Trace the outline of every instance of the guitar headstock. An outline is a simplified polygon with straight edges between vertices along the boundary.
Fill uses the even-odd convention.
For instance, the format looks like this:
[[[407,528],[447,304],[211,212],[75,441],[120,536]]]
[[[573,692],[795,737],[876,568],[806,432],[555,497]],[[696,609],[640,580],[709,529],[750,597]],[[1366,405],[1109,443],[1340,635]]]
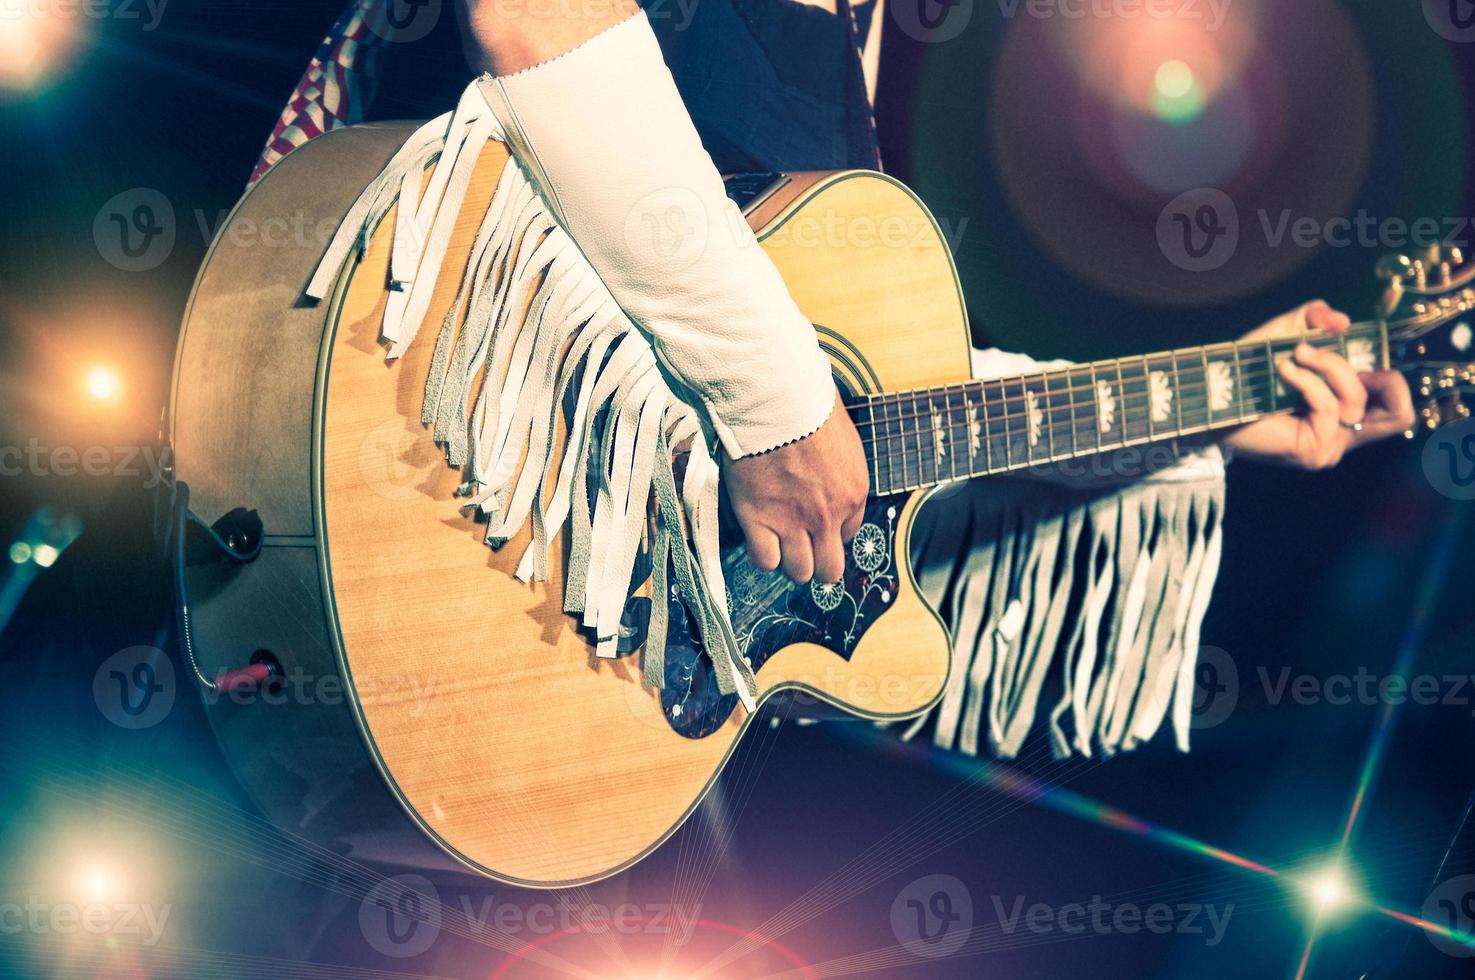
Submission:
[[[1385,257],[1377,266],[1377,276],[1386,283],[1379,312],[1388,324],[1389,360],[1392,366],[1406,375],[1413,393],[1417,412],[1417,428],[1406,434],[1411,438],[1419,428],[1427,431],[1470,418],[1475,404],[1475,262],[1468,261],[1461,249],[1435,246],[1416,256],[1399,254]]]

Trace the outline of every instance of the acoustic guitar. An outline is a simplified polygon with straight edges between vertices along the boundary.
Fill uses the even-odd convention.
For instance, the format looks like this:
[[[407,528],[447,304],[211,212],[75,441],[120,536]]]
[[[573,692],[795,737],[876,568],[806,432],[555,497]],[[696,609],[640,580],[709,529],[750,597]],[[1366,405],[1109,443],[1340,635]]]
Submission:
[[[595,657],[593,639],[563,607],[565,540],[552,541],[548,581],[526,584],[513,576],[528,535],[495,552],[483,545],[484,528],[455,505],[464,474],[450,465],[419,417],[432,344],[416,344],[390,363],[380,342],[394,214],[384,220],[320,304],[302,298],[331,232],[414,129],[409,123],[356,126],[326,134],[287,156],[240,201],[218,234],[195,284],[179,345],[168,427],[177,472],[200,515],[252,508],[265,528],[253,560],[189,565],[186,653],[205,686],[209,717],[230,764],[270,821],[320,844],[364,860],[469,869],[518,886],[563,887],[617,873],[653,850],[691,815],[758,714],[719,689],[688,612],[671,599],[662,688],[642,684],[641,646],[652,597],[649,582],[635,581],[618,657]],[[835,377],[866,444],[873,492],[840,585],[798,585],[746,563],[740,536],[728,534],[722,547],[732,629],[758,684],[758,706],[787,691],[872,720],[911,719],[938,702],[949,673],[949,634],[913,579],[908,533],[929,496],[945,484],[1221,429],[1296,407],[1273,370],[1296,341],[1212,345],[982,382],[970,379],[969,333],[954,263],[938,226],[912,191],[880,173],[854,171],[735,177],[728,186],[832,358]],[[1385,263],[1390,298],[1383,318],[1310,342],[1339,349],[1361,370],[1394,366],[1410,373],[1427,427],[1467,415],[1459,398],[1475,381],[1465,312],[1475,305],[1474,271],[1437,255]],[[456,299],[459,277],[508,155],[495,141],[480,153],[429,311],[434,323]],[[835,224],[875,234],[823,235]],[[247,663],[256,691],[236,683]]]

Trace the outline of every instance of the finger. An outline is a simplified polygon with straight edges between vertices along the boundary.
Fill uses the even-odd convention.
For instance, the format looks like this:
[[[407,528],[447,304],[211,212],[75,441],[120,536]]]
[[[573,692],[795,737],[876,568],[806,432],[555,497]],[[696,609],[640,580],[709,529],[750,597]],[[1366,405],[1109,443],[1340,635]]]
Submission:
[[[1416,417],[1409,385],[1403,375],[1395,371],[1363,373],[1360,378],[1369,396],[1370,409],[1364,428],[1357,441],[1364,442],[1407,431],[1415,425]]]
[[[1339,404],[1338,421],[1350,424],[1361,423],[1366,415],[1368,393],[1361,380],[1346,360],[1333,351],[1320,349],[1304,343],[1296,348],[1295,357],[1298,363],[1318,373],[1332,390]]]
[[[811,534],[811,542],[814,561],[814,576],[817,581],[827,584],[843,582],[845,570],[845,548],[838,531],[823,531]]]
[[[862,504],[841,526],[841,537],[844,542],[849,542],[857,533],[865,518],[865,508]]]
[[[1344,333],[1351,327],[1351,318],[1346,314],[1333,308],[1323,300],[1317,300],[1305,305],[1302,309],[1303,321],[1307,329],[1315,331],[1322,331],[1338,334]]]
[[[765,526],[754,524],[742,524],[747,541],[748,559],[754,566],[764,571],[773,571],[779,567],[781,556],[780,540],[777,534]]]
[[[781,540],[781,565],[785,574],[796,583],[801,584],[809,582],[813,578],[814,558],[809,535],[802,529],[792,534],[783,536]]]
[[[1307,410],[1304,421],[1314,441],[1314,446],[1303,446],[1298,439],[1293,454],[1302,464],[1314,466],[1333,465],[1347,444],[1348,431],[1340,427],[1338,417],[1341,403],[1321,375],[1290,360],[1280,362],[1280,373],[1285,383],[1301,395]]]

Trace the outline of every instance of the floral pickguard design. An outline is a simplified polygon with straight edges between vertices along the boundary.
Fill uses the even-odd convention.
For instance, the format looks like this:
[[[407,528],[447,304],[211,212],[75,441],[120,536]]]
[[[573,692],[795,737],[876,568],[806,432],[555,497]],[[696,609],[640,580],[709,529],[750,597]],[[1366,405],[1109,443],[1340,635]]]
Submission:
[[[847,661],[863,633],[896,600],[899,582],[895,551],[898,520],[907,495],[872,500],[867,506],[865,520],[848,547],[844,580],[840,583],[795,585],[780,572],[763,572],[748,562],[740,536],[722,551],[731,622],[742,656],[756,673],[775,651],[796,643],[810,643],[828,648]],[[665,686],[660,695],[664,712],[673,729],[686,737],[703,738],[725,723],[738,702],[736,694],[724,695],[718,691],[710,664],[685,607],[673,594],[669,599],[670,616],[665,661]]]

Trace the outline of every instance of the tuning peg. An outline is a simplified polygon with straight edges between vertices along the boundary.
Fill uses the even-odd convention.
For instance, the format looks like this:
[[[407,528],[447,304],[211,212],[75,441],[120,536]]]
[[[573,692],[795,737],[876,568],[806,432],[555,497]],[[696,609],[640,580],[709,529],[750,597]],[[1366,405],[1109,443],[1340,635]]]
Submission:
[[[1392,281],[1401,280],[1411,274],[1413,262],[1404,254],[1390,254],[1382,257],[1377,263],[1375,269],[1375,274],[1378,278]]]

